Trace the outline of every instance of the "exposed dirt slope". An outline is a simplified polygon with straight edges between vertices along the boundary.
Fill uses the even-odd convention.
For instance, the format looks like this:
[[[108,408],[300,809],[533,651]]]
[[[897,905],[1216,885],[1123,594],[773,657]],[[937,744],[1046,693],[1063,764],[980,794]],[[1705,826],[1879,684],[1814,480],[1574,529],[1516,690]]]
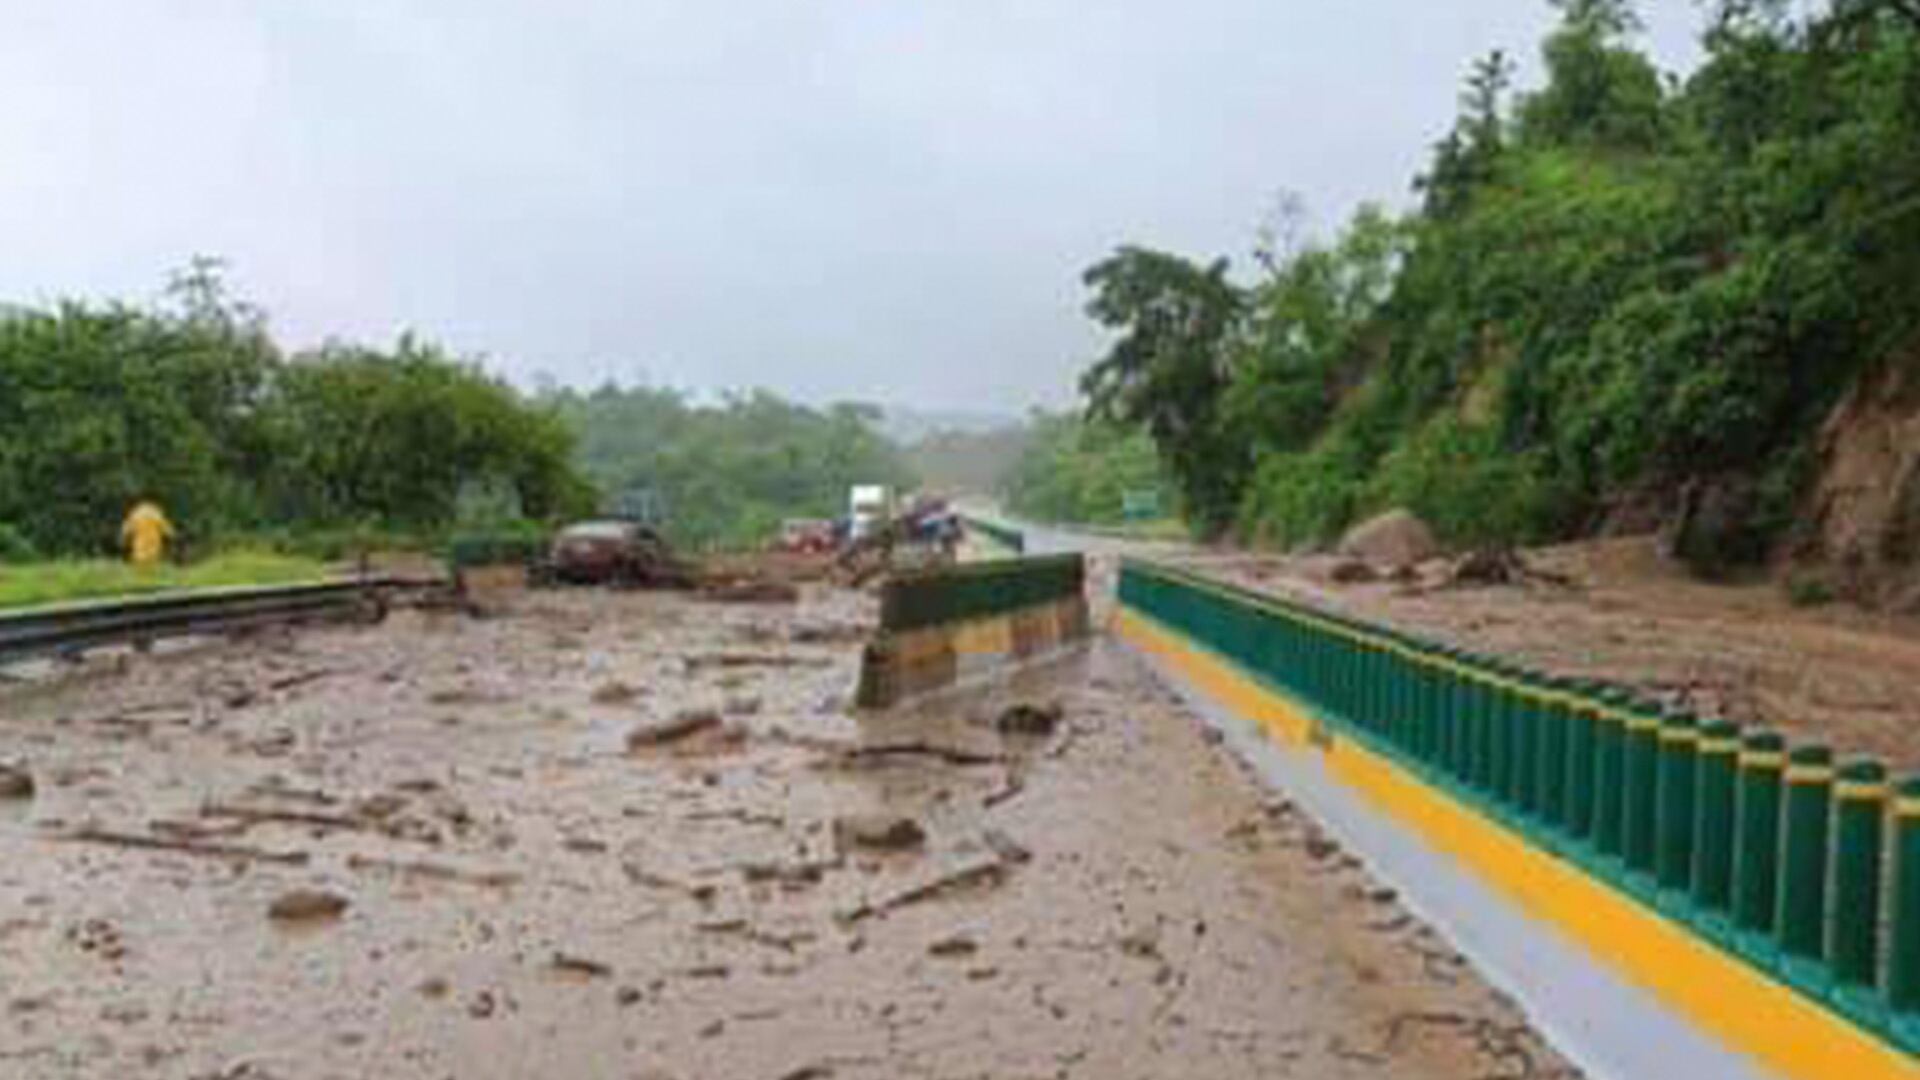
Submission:
[[[1920,361],[1893,365],[1861,381],[1834,411],[1821,430],[1819,446],[1821,474],[1811,494],[1790,553],[1798,559],[1826,564],[1838,592],[1866,602],[1920,615]]]
[[[1718,585],[1696,581],[1657,553],[1654,539],[1600,540],[1528,552],[1526,564],[1572,583],[1565,588],[1532,578],[1526,584],[1463,588],[1387,583],[1336,585],[1327,579],[1324,560],[1243,554],[1194,556],[1189,562],[1231,581],[1307,600],[1479,649],[1498,652],[1556,673],[1604,678],[1655,692],[1707,715],[1775,725],[1800,739],[1829,742],[1841,753],[1875,753],[1905,767],[1920,768],[1920,620],[1840,605],[1796,609],[1774,584]]]

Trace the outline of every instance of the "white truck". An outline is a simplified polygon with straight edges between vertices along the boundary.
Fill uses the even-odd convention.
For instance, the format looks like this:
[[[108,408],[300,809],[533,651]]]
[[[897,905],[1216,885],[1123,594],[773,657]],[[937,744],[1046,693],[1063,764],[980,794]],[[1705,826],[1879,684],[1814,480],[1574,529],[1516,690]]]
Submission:
[[[855,485],[850,488],[849,501],[849,539],[856,542],[865,539],[884,527],[893,514],[891,490],[885,485]]]

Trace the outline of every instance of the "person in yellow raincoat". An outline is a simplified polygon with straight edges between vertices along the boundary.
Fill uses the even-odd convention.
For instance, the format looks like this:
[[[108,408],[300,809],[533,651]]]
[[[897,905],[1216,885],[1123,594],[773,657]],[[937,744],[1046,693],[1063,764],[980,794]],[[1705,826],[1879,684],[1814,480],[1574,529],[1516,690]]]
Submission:
[[[174,535],[174,529],[159,505],[151,500],[142,500],[131,509],[124,521],[121,532],[130,562],[136,566],[145,567],[158,564],[164,555],[166,542]]]

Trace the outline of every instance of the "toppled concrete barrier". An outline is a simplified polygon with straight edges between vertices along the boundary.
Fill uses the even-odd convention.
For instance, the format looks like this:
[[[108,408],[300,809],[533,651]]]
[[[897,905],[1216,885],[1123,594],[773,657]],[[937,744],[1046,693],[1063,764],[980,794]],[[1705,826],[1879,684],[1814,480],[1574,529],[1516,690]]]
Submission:
[[[870,708],[885,708],[911,696],[948,686],[969,675],[1038,656],[1085,637],[1088,632],[1084,558],[1079,554],[1000,560],[925,570],[897,576],[887,582],[882,591],[881,630],[865,649],[857,704]]]

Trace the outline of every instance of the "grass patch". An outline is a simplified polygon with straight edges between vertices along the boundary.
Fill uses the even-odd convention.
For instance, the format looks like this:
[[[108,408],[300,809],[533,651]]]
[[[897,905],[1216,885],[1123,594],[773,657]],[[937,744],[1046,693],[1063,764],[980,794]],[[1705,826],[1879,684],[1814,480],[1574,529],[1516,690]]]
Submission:
[[[0,610],[79,600],[116,597],[179,590],[252,585],[273,585],[320,579],[327,575],[327,564],[313,559],[264,552],[236,551],[184,566],[169,565],[140,569],[118,560],[65,560],[0,566]]]

